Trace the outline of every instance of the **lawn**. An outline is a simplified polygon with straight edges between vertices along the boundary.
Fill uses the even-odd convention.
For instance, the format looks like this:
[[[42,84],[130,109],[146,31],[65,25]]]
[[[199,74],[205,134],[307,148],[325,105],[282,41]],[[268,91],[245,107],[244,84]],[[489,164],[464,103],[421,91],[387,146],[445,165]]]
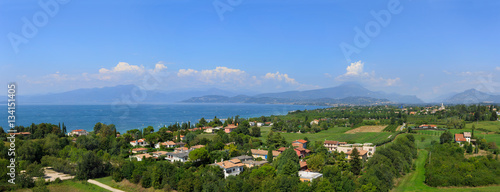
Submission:
[[[69,192],[67,191],[74,192],[109,192],[109,191],[98,186],[90,183],[82,183],[82,181],[70,180],[66,180],[61,183],[55,184],[51,184],[47,185],[47,189],[52,192]],[[16,192],[24,192],[33,191],[30,189],[18,189],[20,190],[16,190]]]
[[[500,134],[495,134],[490,132],[490,134],[483,134],[483,132],[481,131],[476,130],[475,132],[475,136],[480,138],[484,138],[488,141],[486,142],[495,142],[500,148]],[[419,138],[419,135],[427,135],[440,136],[444,131],[424,130],[418,130],[417,133],[416,138]],[[465,129],[449,129],[449,131],[453,134],[461,133],[466,132],[471,132],[471,129],[467,128]]]
[[[352,128],[349,127],[336,127],[330,128],[328,130],[317,133],[279,133],[284,136],[287,142],[291,142],[298,139],[304,139],[306,136],[311,142],[318,141],[330,140],[345,141],[351,141],[359,143],[373,143],[384,140],[394,133],[384,132],[363,132],[352,134],[346,134],[344,133]],[[265,140],[270,131],[270,127],[261,127],[261,139]]]
[[[425,179],[425,169],[424,165],[428,157],[428,152],[425,148],[429,147],[432,140],[439,141],[439,136],[427,135],[422,135],[414,134],[418,151],[418,157],[416,161],[416,170],[402,177],[399,181],[397,186],[392,190],[393,192],[408,191],[448,191],[452,192],[459,191],[457,192],[466,191],[483,191],[487,192],[492,191],[500,191],[500,186],[473,187],[455,187],[437,188],[428,186],[424,183]],[[424,136],[424,141],[420,140]]]
[[[393,189],[392,192],[409,191],[434,191],[438,192],[445,191],[455,192],[468,191],[480,191],[489,192],[489,191],[493,192],[500,191],[500,186],[471,187],[457,187],[437,188],[428,186],[424,183],[425,179],[425,170],[424,166],[428,156],[428,150],[418,150],[418,157],[416,163],[416,170],[405,176],[400,180],[398,186]],[[418,141],[417,144],[418,146]]]
[[[479,128],[485,129],[491,131],[496,132],[500,131],[500,121],[481,121],[479,122],[475,122],[466,124],[466,129],[472,129],[472,125],[474,124],[477,130],[478,127]]]
[[[159,191],[157,192],[164,191],[159,189],[155,190],[154,188],[144,188],[139,185],[140,184],[135,184],[131,183],[125,179],[122,181],[118,183],[112,180],[111,176],[107,176],[109,177],[97,178],[99,179],[93,179],[114,188],[129,192],[154,192]]]

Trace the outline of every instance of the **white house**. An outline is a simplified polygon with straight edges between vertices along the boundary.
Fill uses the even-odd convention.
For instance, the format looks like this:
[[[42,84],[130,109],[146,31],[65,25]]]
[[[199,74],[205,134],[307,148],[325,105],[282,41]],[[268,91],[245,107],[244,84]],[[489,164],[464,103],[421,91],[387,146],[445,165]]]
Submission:
[[[183,162],[187,162],[188,160],[189,152],[187,151],[183,152],[170,152],[166,153],[166,155],[165,159],[170,161],[173,162],[178,161]]]
[[[258,122],[256,123],[257,127],[260,127],[264,125],[264,123],[260,122]]]
[[[227,161],[223,161],[223,158],[221,162],[214,161],[216,162],[213,164],[212,165],[221,167],[223,170],[224,174],[224,178],[228,178],[227,177],[232,175],[233,176],[239,175],[243,170],[244,164],[240,162],[242,161],[238,159],[232,159]]]
[[[255,122],[249,122],[250,127],[251,126],[255,126]]]
[[[165,148],[173,148],[179,146],[179,144],[172,141],[165,141],[167,142],[162,142],[155,144],[155,148],[158,149],[162,146]]]
[[[143,139],[135,140],[136,141],[131,141],[130,144],[135,147],[135,146],[139,145],[140,146],[144,146],[142,147],[149,145],[149,143],[145,141],[144,137]]]
[[[86,131],[82,129],[78,129],[76,130],[72,130],[69,134],[68,132],[68,136],[77,136],[86,135],[90,134]]]
[[[362,151],[367,151],[367,156],[368,158],[372,157],[376,150],[376,146],[371,143],[366,143],[362,144],[356,143],[358,144],[350,144],[340,145],[338,146],[336,151],[340,152],[344,152],[346,154],[351,151],[355,148],[359,151],[364,150]]]
[[[311,182],[315,179],[320,178],[323,176],[321,173],[316,172],[300,171],[298,172],[300,179],[300,181],[305,182]]]
[[[471,138],[472,136],[471,132],[463,132],[464,137],[466,140],[466,141],[470,143],[471,142]]]

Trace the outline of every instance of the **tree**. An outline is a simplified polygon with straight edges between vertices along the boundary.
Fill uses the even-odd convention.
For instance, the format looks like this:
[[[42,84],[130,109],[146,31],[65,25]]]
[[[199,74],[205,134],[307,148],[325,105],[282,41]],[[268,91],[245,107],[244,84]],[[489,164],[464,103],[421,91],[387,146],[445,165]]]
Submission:
[[[190,160],[199,164],[203,164],[206,163],[210,160],[209,153],[205,148],[206,147],[201,147],[203,148],[196,149],[190,152],[189,154],[189,158]]]
[[[271,147],[268,149],[267,159],[268,163],[272,163],[273,161],[274,156],[273,155],[272,151],[273,151]]]
[[[243,121],[242,123],[238,124],[238,126],[234,131],[234,132],[239,133],[246,135],[250,135],[250,130],[249,132],[250,126],[248,121]]]
[[[253,128],[252,126],[251,136],[256,137],[260,137],[261,135],[261,131],[260,127],[258,127],[254,126]]]
[[[205,119],[203,118],[202,117],[199,121],[199,124],[203,126],[206,126],[207,123]]]
[[[85,180],[100,177],[105,176],[107,172],[107,170],[109,166],[104,164],[100,157],[95,154],[94,152],[90,151],[86,153],[85,153],[81,161],[78,163],[77,170],[76,178],[81,180]]]
[[[189,143],[194,140],[197,136],[194,132],[188,132],[190,133],[186,134],[185,138],[185,142],[188,143]]]
[[[351,153],[351,155],[352,157],[350,162],[351,166],[351,173],[352,171],[355,175],[359,175],[361,171],[362,167],[362,161],[363,160],[359,159],[359,153],[356,147],[355,146]]]
[[[448,130],[444,132],[440,137],[440,142],[441,144],[446,143],[451,143],[453,140],[453,136]]]
[[[325,164],[326,163],[325,158],[323,155],[324,154],[318,154],[318,153],[309,157],[309,159],[307,161],[307,165],[308,169],[312,170],[313,171],[320,172]]]
[[[151,145],[153,145],[159,142],[160,138],[160,136],[156,133],[150,133],[152,134],[147,134],[145,137],[146,142],[147,142]]]
[[[490,118],[490,121],[496,121],[498,118],[498,116],[496,112],[494,111],[493,110]]]
[[[290,148],[288,148],[278,157],[275,163],[275,167],[277,168],[278,172],[278,174],[295,175],[296,175],[300,167],[299,162],[299,158],[296,153],[294,149]]]
[[[147,126],[149,127],[144,128],[143,133],[143,137],[147,136],[149,134],[154,133],[154,128],[151,126]]]

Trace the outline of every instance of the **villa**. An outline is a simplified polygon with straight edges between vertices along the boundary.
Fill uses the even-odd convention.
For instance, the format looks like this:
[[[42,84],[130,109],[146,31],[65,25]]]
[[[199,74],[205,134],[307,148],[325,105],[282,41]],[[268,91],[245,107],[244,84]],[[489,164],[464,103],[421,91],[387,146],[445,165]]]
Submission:
[[[222,158],[221,162],[217,162],[217,160],[212,164],[210,165],[217,166],[218,166],[223,169],[224,174],[224,178],[226,178],[229,176],[235,176],[240,174],[243,170],[244,164],[238,159],[232,159],[224,162]]]
[[[76,136],[87,135],[89,134],[86,130],[80,129],[76,129],[78,130],[72,130],[69,134],[68,132],[68,136]]]

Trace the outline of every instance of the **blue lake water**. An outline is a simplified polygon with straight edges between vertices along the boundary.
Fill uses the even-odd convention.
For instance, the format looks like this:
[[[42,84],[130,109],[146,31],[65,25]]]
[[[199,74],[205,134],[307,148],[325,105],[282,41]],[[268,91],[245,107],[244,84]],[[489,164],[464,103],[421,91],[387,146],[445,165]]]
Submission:
[[[138,128],[142,128],[151,125],[157,130],[160,127],[178,122],[197,122],[202,116],[206,119],[212,119],[216,116],[222,119],[238,115],[244,118],[286,114],[290,111],[307,109],[326,108],[324,106],[285,105],[243,104],[163,104],[159,105],[137,105],[133,106],[123,105],[20,105],[16,106],[16,125],[28,126],[32,123],[48,123],[57,124],[60,122],[65,124],[68,130],[81,129],[91,131],[97,122],[101,122],[107,124],[115,124],[118,131],[123,133],[127,130]],[[7,130],[8,128],[7,118],[8,114],[6,105],[3,105],[1,114],[5,118],[0,122],[0,126]]]

